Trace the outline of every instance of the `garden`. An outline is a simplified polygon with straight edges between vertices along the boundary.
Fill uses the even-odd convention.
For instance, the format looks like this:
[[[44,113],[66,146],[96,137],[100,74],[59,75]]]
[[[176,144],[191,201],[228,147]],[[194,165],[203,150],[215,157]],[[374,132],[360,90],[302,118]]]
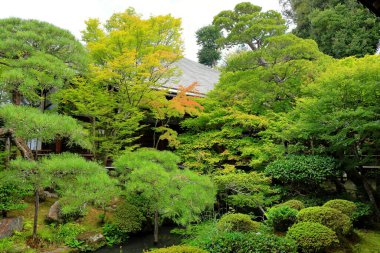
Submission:
[[[180,83],[175,90],[167,85],[185,72],[175,65],[183,56],[181,19],[168,14],[145,18],[132,8],[114,14],[105,21],[95,18],[86,20],[81,42],[68,31],[43,21],[14,18],[0,19],[0,232],[0,253],[70,252],[189,253],[311,253],[316,252],[339,253],[380,253],[380,57],[376,53],[380,36],[380,20],[355,0],[306,1],[302,0],[281,0],[283,12],[267,11],[249,2],[238,3],[233,9],[216,13],[210,25],[200,28],[196,33],[199,63],[220,71],[220,79],[208,94],[199,93],[200,83]]]

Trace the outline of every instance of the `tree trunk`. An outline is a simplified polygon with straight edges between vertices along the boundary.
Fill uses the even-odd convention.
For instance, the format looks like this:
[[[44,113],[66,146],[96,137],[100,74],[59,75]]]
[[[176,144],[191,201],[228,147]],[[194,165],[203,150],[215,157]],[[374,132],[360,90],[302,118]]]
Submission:
[[[12,103],[15,105],[21,105],[21,94],[20,92],[16,90],[17,91],[13,91],[12,94]]]
[[[7,216],[7,210],[1,210],[2,216],[4,218],[8,217]]]
[[[33,233],[33,238],[35,239],[37,236],[37,230],[38,220],[39,204],[39,191],[37,190],[35,190],[35,209],[34,216]]]
[[[159,226],[158,222],[159,216],[158,211],[155,211],[154,216],[154,244],[158,244],[158,224]]]
[[[380,220],[380,211],[376,201],[375,197],[373,193],[373,190],[366,178],[363,175],[362,179],[363,185],[366,192],[369,198],[369,199],[375,210],[376,219],[379,220]]]
[[[9,136],[6,137],[5,150],[7,155],[6,158],[6,167],[8,167],[10,159],[11,151],[11,137]]]

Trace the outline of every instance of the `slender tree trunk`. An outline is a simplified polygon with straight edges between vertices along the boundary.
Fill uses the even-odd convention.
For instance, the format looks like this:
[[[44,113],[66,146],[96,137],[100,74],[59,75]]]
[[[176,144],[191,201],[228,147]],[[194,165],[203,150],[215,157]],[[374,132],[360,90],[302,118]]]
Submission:
[[[37,238],[37,230],[38,220],[39,204],[39,192],[37,188],[35,191],[35,209],[34,216],[33,233],[33,237],[34,239]]]
[[[15,105],[21,105],[21,94],[20,92],[16,90],[17,91],[13,91],[12,94],[12,103]]]
[[[159,216],[158,211],[155,211],[154,216],[154,244],[158,244],[158,224],[159,226],[158,222]]]
[[[1,210],[2,217],[5,218],[7,217],[7,210]]]
[[[11,138],[9,135],[6,137],[5,150],[7,155],[6,158],[6,166],[7,168],[10,160],[11,146]]]
[[[380,220],[380,210],[377,204],[375,197],[373,193],[373,190],[371,186],[365,177],[363,175],[362,179],[363,185],[366,192],[369,198],[369,199],[373,206],[375,210],[376,219],[379,220]]]

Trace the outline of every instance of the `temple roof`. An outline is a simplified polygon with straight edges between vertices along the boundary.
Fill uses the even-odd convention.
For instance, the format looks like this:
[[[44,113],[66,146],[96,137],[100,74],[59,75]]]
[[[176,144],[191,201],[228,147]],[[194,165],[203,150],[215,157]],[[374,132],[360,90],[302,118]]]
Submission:
[[[174,90],[177,90],[180,85],[184,86],[188,86],[194,82],[196,82],[200,85],[196,88],[200,94],[204,96],[209,91],[213,89],[215,85],[218,81],[220,76],[220,71],[216,70],[186,58],[183,58],[174,64],[181,70],[181,74],[179,77],[175,77],[169,82],[165,86]]]

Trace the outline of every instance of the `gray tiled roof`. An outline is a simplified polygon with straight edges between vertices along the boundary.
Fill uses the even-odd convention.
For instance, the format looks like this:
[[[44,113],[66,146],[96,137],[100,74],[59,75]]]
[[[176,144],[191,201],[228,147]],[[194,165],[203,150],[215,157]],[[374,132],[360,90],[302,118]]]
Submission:
[[[218,82],[220,76],[220,72],[216,70],[186,58],[183,58],[174,64],[180,69],[182,74],[178,77],[174,78],[165,85],[166,87],[176,89],[181,85],[186,87],[196,81],[199,85],[197,89],[201,94],[205,94],[209,91],[213,89],[215,84]]]

